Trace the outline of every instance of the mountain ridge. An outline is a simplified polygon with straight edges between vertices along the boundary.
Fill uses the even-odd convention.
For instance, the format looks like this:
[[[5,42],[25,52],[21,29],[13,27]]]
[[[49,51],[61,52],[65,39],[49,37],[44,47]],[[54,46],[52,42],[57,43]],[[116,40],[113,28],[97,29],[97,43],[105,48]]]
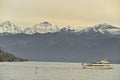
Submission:
[[[4,50],[5,51],[12,53],[16,56],[26,59],[36,61],[49,61],[68,62],[86,62],[93,61],[99,59],[107,58],[110,62],[115,63],[120,63],[120,39],[119,28],[113,26],[108,24],[100,24],[93,27],[90,27],[79,31],[78,29],[76,32],[76,30],[69,28],[71,27],[65,27],[58,30],[60,31],[52,32],[41,33],[37,32],[30,34],[21,33],[17,34],[8,34],[1,36],[0,37],[0,48],[1,46]],[[47,25],[51,24],[46,22],[45,23],[45,28],[48,27]]]
[[[13,23],[10,22],[10,21],[6,21],[0,24],[0,31],[1,35],[3,33],[8,33],[17,34],[21,33],[26,34],[31,34],[38,33],[42,34],[49,33],[59,32],[61,30],[66,29],[66,31],[69,30],[71,30],[75,32],[80,32],[81,33],[86,32],[91,30],[95,32],[99,32],[99,33],[103,34],[107,33],[108,35],[108,33],[112,35],[116,35],[120,34],[120,28],[110,25],[106,23],[94,25],[95,26],[84,28],[86,29],[71,29],[71,27],[66,27],[68,26],[61,28],[60,28],[56,25],[50,23],[46,21],[40,23],[33,26],[34,27],[29,27],[22,29],[22,28],[17,26]]]

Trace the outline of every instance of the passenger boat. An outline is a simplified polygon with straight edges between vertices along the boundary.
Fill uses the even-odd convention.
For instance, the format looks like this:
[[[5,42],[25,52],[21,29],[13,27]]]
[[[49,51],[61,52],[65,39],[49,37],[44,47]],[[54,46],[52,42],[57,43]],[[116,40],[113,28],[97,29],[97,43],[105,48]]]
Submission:
[[[108,62],[105,58],[104,60],[102,60],[98,62],[91,63],[81,64],[83,65],[83,69],[113,69],[113,68],[109,62],[109,60]]]

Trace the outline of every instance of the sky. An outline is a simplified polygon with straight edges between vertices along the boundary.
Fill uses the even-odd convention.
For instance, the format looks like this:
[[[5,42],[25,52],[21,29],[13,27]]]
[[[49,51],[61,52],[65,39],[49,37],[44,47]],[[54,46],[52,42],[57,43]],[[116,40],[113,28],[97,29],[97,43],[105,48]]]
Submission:
[[[44,21],[49,21],[47,22],[53,23],[60,26],[65,26],[69,25],[73,27],[78,27],[82,28],[83,27],[87,27],[98,24],[105,23],[106,23],[120,27],[120,0],[0,0],[0,23],[1,23],[8,20],[14,23],[19,26],[24,27],[30,27],[34,25]]]

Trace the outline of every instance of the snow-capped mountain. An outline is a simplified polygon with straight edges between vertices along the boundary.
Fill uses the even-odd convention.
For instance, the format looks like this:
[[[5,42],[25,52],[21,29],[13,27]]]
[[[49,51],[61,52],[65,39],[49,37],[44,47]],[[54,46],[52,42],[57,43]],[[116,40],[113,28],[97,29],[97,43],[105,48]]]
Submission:
[[[20,27],[19,27],[13,23],[10,22],[10,21],[6,21],[0,24],[0,33],[3,34],[1,33],[6,33],[19,34],[19,33],[28,34],[41,33],[39,34],[49,33],[50,32],[51,33],[59,31],[59,29],[56,25],[52,24],[49,23],[45,21],[46,22],[42,22],[39,24],[34,25],[36,26],[30,27],[23,29]]]
[[[22,27],[19,27],[13,23],[10,22],[10,21],[6,21],[0,24],[0,34],[6,33],[19,34],[19,33],[28,34],[40,33],[41,34],[48,33],[52,33],[56,32],[63,31],[67,33],[68,32],[77,33],[81,34],[82,33],[88,33],[92,32],[93,34],[93,32],[97,33],[106,34],[112,35],[116,35],[120,34],[120,28],[116,27],[113,26],[105,23],[103,24],[99,24],[92,27],[87,27],[87,28],[82,30],[80,29],[74,29],[76,30],[72,29],[69,25],[69,27],[67,26],[61,29],[59,29],[57,25],[52,24],[46,21],[44,22],[42,22],[33,26],[34,27],[29,27],[22,29]]]
[[[1,30],[3,30],[4,31],[0,32],[1,34],[5,32],[10,33],[15,33],[14,35],[8,34],[4,36],[0,36],[0,47],[1,47],[6,51],[12,53],[16,56],[30,60],[49,61],[63,61],[76,62],[81,61],[83,62],[88,61],[92,61],[101,58],[105,58],[110,59],[110,62],[120,63],[120,28],[115,27],[111,25],[105,24],[99,24],[92,27],[89,27],[85,29],[81,30],[75,30],[69,27],[65,27],[61,29],[58,29],[57,26],[54,25],[47,22],[43,22],[39,24],[37,24],[31,28],[30,27],[25,29],[21,31],[21,28],[18,27],[8,21],[9,22],[5,22],[0,25]],[[35,33],[40,33],[38,34],[33,34]],[[26,35],[26,34],[30,34],[31,35]],[[17,29],[17,30],[15,29],[16,27]],[[18,34],[21,33],[23,34]],[[48,34],[43,34],[46,33]]]
[[[89,27],[83,30],[81,30],[82,34],[84,31],[84,33],[93,32],[104,34],[116,35],[120,34],[120,28],[116,27],[113,26],[105,23],[103,24],[99,24],[92,27]]]
[[[22,32],[22,29],[13,23],[10,22],[10,21],[6,21],[0,24],[0,33],[8,33],[17,34]]]
[[[31,28],[26,28],[24,32],[24,33],[28,34],[39,33],[44,34],[45,33],[49,33],[50,32],[51,33],[60,31],[59,30],[59,29],[56,25],[50,24],[51,23],[44,21],[46,22],[42,22],[39,24],[37,24]]]

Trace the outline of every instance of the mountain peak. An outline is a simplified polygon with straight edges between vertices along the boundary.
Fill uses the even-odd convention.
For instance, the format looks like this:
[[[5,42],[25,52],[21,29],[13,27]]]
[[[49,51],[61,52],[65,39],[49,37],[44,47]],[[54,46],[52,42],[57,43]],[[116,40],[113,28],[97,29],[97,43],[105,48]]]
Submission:
[[[29,28],[25,29],[25,33],[28,34],[41,33],[42,34],[51,32],[50,33],[58,32],[57,31],[59,30],[57,26],[53,24],[48,23],[50,22],[45,21],[43,22],[42,22],[39,24],[37,24],[31,28]]]
[[[1,24],[0,26],[2,26],[6,25],[11,26],[12,23],[10,21],[6,21],[2,23]]]
[[[14,33],[12,34],[17,33],[21,33],[21,28],[16,25],[15,24],[10,22],[11,21],[6,21],[0,24],[0,33]]]
[[[115,27],[106,23],[102,23],[104,24],[99,24],[94,26],[94,28],[99,29],[120,29],[117,27]]]
[[[49,23],[50,22],[45,21],[43,22],[42,22],[39,24],[38,25],[46,27],[49,27],[53,25]]]
[[[49,22],[45,21],[41,23],[45,24],[51,24]]]
[[[110,25],[106,23],[101,24],[95,25],[93,27],[89,27],[81,31],[84,32],[88,32],[86,33],[90,32],[94,32],[104,34],[116,35],[120,34],[120,28]]]

